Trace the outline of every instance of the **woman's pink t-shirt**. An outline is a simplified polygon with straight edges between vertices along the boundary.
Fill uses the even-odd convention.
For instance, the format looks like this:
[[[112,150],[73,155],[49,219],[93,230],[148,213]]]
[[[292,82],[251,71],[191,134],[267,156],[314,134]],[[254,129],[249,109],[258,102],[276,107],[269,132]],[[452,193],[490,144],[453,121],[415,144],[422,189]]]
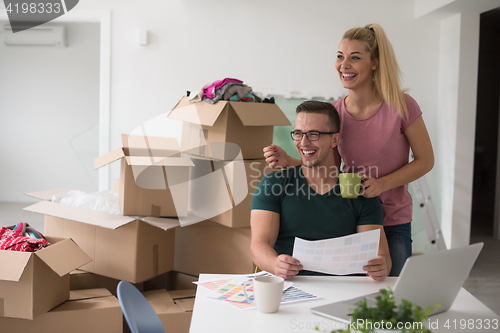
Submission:
[[[407,120],[403,119],[383,101],[377,113],[366,119],[355,119],[345,108],[345,97],[332,103],[338,111],[340,119],[340,131],[341,137],[338,148],[344,164],[343,172],[362,173],[375,178],[379,178],[393,172],[409,163],[409,156],[410,146],[404,132],[414,120],[421,116],[422,112],[416,101],[410,95],[405,95],[409,116]],[[395,225],[412,222],[412,200],[407,184],[390,190],[380,194],[379,198],[382,204],[384,216],[384,226]]]

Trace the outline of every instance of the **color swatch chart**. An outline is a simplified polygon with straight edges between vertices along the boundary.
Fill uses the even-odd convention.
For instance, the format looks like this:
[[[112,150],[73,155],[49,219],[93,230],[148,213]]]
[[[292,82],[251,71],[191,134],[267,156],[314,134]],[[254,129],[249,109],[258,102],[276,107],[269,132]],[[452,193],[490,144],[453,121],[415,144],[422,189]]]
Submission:
[[[247,277],[238,277],[229,281],[220,287],[207,294],[206,297],[229,301],[234,301],[239,302],[248,303],[245,297],[243,290],[244,284],[248,284],[246,291],[249,298],[253,301],[253,295],[252,280]],[[293,286],[293,283],[289,281],[285,281],[283,289],[284,291]],[[264,275],[270,275],[269,273]]]
[[[306,292],[298,288],[294,284],[284,290],[282,297],[281,305],[301,301],[317,299],[318,297],[312,294]],[[238,294],[238,298],[242,296],[243,301],[230,301],[232,305],[233,305],[241,309],[251,309],[256,308],[252,304],[247,301],[246,300],[242,291],[241,290],[241,294]],[[251,285],[246,288],[248,297],[254,302],[253,293],[253,289]]]
[[[380,229],[369,231],[336,238],[314,241],[309,241],[296,237],[292,256],[300,261],[304,268],[306,270],[338,275],[344,275],[358,273],[366,273],[362,268],[368,261],[377,257],[378,253],[380,234]]]
[[[197,285],[202,286],[210,290],[215,290],[220,288],[224,285],[228,283],[230,281],[234,279],[235,278],[231,278],[229,279],[225,279],[213,280],[201,282],[198,281],[192,282]],[[238,276],[238,280],[241,276],[245,281],[247,281],[251,278],[260,276],[264,276],[273,275],[266,271],[260,271],[260,272],[252,274]]]
[[[217,289],[221,287],[233,279],[226,279],[222,280],[217,280],[201,282],[192,282],[200,286],[202,286],[208,289],[213,290]]]
[[[197,284],[212,290],[206,297],[223,300],[240,309],[250,309],[255,308],[251,303],[246,300],[243,290],[244,284],[252,280],[247,277],[243,276],[228,280],[224,280],[208,281]],[[317,296],[303,291],[298,288],[290,281],[285,281],[284,290],[281,304],[282,304],[319,298]],[[253,300],[253,289],[251,283],[246,288],[247,295]],[[258,276],[268,275],[272,274],[265,272]]]

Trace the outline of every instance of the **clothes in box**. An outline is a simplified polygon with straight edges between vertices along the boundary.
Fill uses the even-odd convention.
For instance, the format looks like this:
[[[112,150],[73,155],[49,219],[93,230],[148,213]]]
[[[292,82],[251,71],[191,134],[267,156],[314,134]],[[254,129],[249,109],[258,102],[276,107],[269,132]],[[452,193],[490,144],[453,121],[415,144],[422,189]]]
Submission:
[[[45,237],[51,245],[41,250],[34,252],[23,252],[4,250],[0,250],[0,317],[6,317],[32,319],[48,311],[54,307],[68,300],[70,291],[69,280],[69,272],[91,261],[90,257],[71,239],[52,237]]]
[[[181,151],[201,156],[227,160],[235,156],[235,148],[241,150],[244,159],[262,159],[262,149],[273,142],[273,130],[275,125],[290,125],[289,121],[277,104],[219,101],[213,105],[202,101],[194,103],[190,102],[188,97],[183,97],[169,114],[169,118],[183,121]],[[212,149],[208,149],[207,143],[233,143],[227,145],[215,156]]]

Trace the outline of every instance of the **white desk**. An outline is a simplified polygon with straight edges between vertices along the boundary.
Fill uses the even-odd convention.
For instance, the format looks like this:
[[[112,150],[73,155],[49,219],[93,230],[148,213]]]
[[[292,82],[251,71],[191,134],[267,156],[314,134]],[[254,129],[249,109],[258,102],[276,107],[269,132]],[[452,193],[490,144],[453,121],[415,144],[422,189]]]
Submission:
[[[377,282],[367,277],[348,277],[330,276],[326,277],[308,276],[296,276],[292,281],[301,289],[322,298],[317,300],[293,303],[282,305],[277,313],[271,314],[260,313],[256,310],[241,310],[223,301],[204,297],[210,290],[198,285],[191,324],[190,333],[203,333],[212,332],[223,333],[246,332],[253,333],[312,332],[317,325],[324,333],[342,327],[340,323],[311,313],[310,308],[316,306],[364,295],[394,285],[396,278],[388,278],[382,282]],[[433,333],[444,332],[496,332],[500,330],[500,317],[488,308],[468,292],[462,288],[451,309],[443,313],[429,317],[429,322],[439,327],[431,327]],[[227,278],[233,275],[201,274],[199,280],[204,281]],[[479,323],[486,323],[486,319],[497,320],[498,328],[478,329]],[[475,319],[474,325],[468,328],[461,329],[460,320],[468,320]],[[450,328],[443,327],[448,320]]]

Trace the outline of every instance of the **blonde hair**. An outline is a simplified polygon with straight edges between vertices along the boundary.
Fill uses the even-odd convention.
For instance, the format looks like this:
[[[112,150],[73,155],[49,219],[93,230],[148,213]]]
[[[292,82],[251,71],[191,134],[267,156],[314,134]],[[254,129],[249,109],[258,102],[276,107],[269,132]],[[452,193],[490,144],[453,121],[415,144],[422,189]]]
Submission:
[[[408,115],[407,105],[405,99],[405,95],[406,89],[401,89],[401,80],[402,74],[397,62],[393,48],[390,42],[381,26],[377,24],[370,24],[363,27],[353,28],[345,32],[343,39],[354,40],[358,40],[364,42],[371,55],[371,60],[378,59],[379,63],[373,74],[375,83],[375,92],[381,95],[381,96],[389,106],[395,109],[399,116],[406,119]]]

